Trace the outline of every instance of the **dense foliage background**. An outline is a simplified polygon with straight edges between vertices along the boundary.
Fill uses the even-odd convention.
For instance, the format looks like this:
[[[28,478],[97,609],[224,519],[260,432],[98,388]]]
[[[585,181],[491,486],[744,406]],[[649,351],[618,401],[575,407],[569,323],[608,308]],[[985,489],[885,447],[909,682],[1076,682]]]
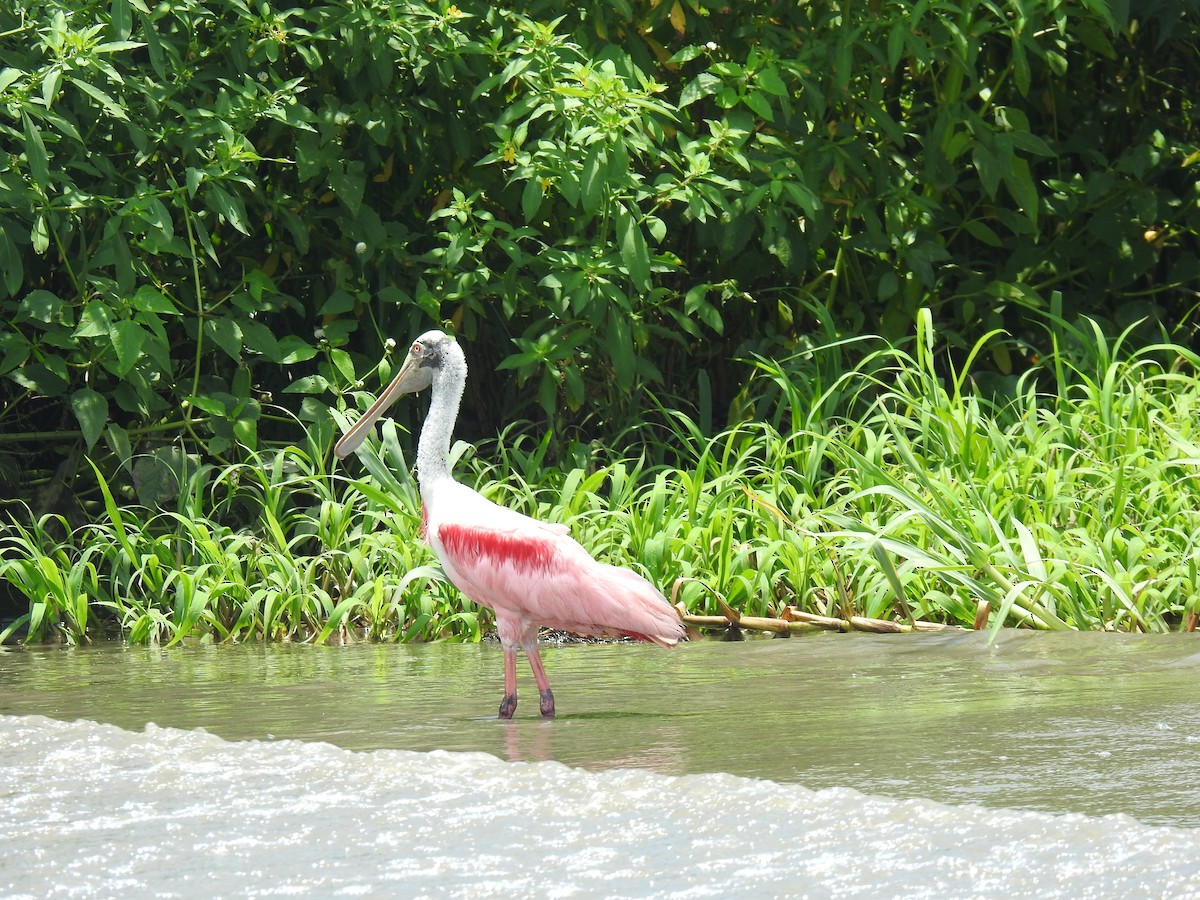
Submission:
[[[339,429],[328,408],[362,407],[413,334],[444,321],[465,340],[472,369],[461,436],[493,436],[513,421],[531,420],[556,451],[579,439],[613,443],[646,415],[647,393],[692,417],[703,435],[746,419],[770,419],[785,430],[799,395],[812,400],[829,382],[809,348],[870,333],[904,344],[921,309],[931,310],[931,357],[952,374],[972,349],[973,382],[991,396],[1010,396],[1084,313],[1111,337],[1140,321],[1122,345],[1195,341],[1200,270],[1200,32],[1198,0],[1046,0],[820,3],[708,0],[497,3],[367,0],[291,6],[236,0],[9,0],[0,19],[0,494],[81,523],[99,511],[108,485],[117,504],[175,505],[180,476],[202,464],[237,464],[270,447],[305,442],[320,456]],[[846,371],[876,350],[840,349]],[[419,403],[395,411],[402,424],[415,424]],[[763,377],[757,359],[775,360],[778,378]]]
[[[991,368],[1005,376],[1045,349],[1041,313],[1058,290],[1068,319],[1078,310],[1121,326],[1140,318],[1186,342],[1196,324],[1200,63],[1194,1],[1014,0],[1004,3],[734,3],[693,0],[575,4],[355,2],[297,7],[218,0],[149,5],[137,0],[17,0],[0,11],[0,316],[0,468],[8,497],[69,483],[88,452],[111,474],[147,452],[178,466],[177,450],[224,460],[307,427],[334,432],[324,408],[362,380],[374,391],[386,345],[447,319],[470,344],[473,435],[529,416],[611,437],[641,411],[645,384],[721,425],[746,377],[749,354],[786,355],[827,319],[841,333],[909,334],[918,308],[932,307],[941,340],[956,347],[999,325],[1011,333],[990,342]]]

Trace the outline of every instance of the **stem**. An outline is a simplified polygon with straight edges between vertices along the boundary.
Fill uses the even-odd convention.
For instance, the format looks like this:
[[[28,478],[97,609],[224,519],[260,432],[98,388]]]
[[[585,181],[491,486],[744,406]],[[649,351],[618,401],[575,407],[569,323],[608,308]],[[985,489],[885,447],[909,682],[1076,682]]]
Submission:
[[[202,292],[194,232],[191,222],[191,215],[190,207],[185,196],[180,197],[184,210],[184,223],[186,228],[192,265],[192,271],[196,300],[196,319],[197,323],[196,342],[196,349],[191,394],[194,397],[198,395],[198,385],[201,369],[201,363],[204,337],[205,311],[201,300]],[[190,412],[184,417],[190,423]],[[188,430],[192,431],[189,424]]]
[[[13,434],[0,433],[0,444],[7,443],[28,443],[42,441],[59,441],[66,439],[76,440],[82,437],[82,431],[48,431]],[[173,431],[193,425],[205,424],[208,420],[207,417],[198,419],[186,418],[182,420],[155,424],[132,429],[128,429],[127,433],[133,436],[143,436],[158,433]]]

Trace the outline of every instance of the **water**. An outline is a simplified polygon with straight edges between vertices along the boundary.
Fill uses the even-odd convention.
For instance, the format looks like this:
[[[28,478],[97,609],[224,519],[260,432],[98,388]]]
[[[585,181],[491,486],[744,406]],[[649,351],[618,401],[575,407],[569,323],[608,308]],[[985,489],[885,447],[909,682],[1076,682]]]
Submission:
[[[515,722],[495,721],[501,687],[500,654],[496,646],[194,647],[169,650],[121,647],[0,652],[0,895],[7,897],[146,895],[298,896],[627,896],[1200,897],[1200,783],[1194,773],[1200,742],[1200,648],[1191,636],[1050,635],[1010,632],[990,646],[981,636],[847,636],[685,645],[671,652],[633,645],[563,646],[543,651],[561,714],[542,723],[527,669]]]

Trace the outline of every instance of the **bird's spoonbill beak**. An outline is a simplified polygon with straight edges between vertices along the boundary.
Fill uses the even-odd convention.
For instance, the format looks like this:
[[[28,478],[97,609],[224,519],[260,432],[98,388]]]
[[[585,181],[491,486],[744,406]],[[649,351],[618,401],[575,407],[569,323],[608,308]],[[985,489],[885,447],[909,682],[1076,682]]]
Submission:
[[[376,401],[358,420],[335,445],[334,452],[339,459],[343,459],[357,449],[363,442],[375,422],[402,394],[417,392],[429,386],[432,380],[432,376],[428,369],[421,366],[418,358],[410,354],[406,359],[399,372]]]

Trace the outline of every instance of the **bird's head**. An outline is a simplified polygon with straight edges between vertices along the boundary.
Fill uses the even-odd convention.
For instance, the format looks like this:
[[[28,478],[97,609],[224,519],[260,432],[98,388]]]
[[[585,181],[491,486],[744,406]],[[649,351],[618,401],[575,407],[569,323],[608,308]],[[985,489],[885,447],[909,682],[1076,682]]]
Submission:
[[[438,330],[429,330],[415,339],[398,373],[376,401],[335,445],[334,451],[337,458],[345,458],[362,444],[374,423],[402,394],[419,392],[430,386],[440,373],[451,370],[465,372],[465,364],[462,351],[454,338]]]

